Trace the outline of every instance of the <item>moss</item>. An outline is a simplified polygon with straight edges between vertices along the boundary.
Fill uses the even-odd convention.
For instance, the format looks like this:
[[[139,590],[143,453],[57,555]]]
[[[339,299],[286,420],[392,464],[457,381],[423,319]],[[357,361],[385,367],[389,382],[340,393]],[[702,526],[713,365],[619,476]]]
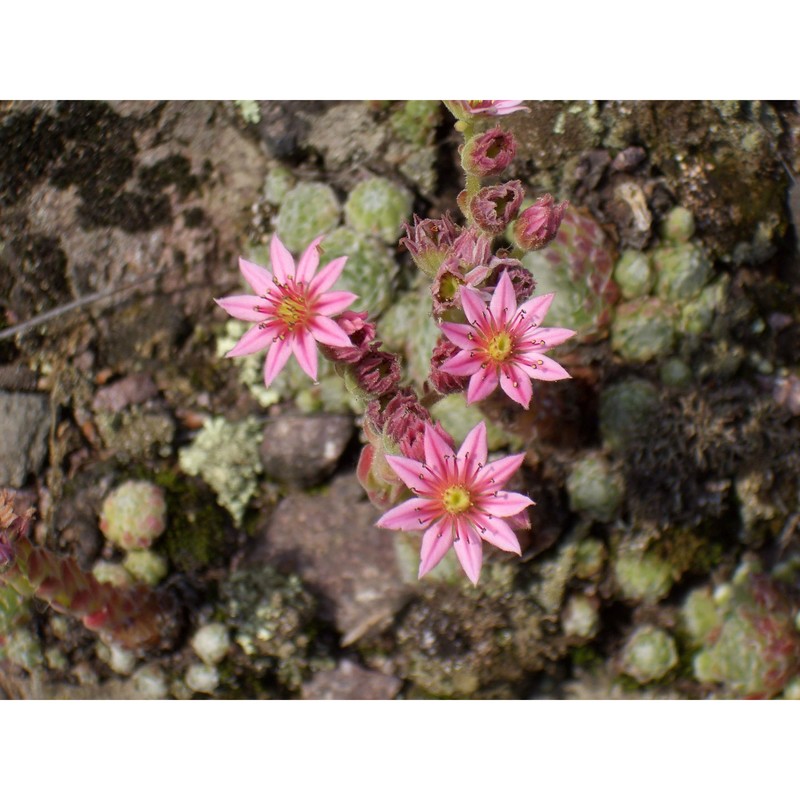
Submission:
[[[198,481],[193,480],[175,471],[162,471],[153,476],[152,481],[165,490],[170,522],[155,551],[166,555],[178,572],[190,573],[223,563],[231,548],[232,541],[229,535],[230,519],[216,502],[213,494]]]
[[[626,442],[624,464],[629,507],[635,518],[657,522],[673,528],[679,525],[697,526],[705,520],[721,520],[715,524],[720,533],[738,522],[724,516],[737,510],[731,503],[730,480],[736,475],[749,473],[772,474],[773,480],[761,502],[778,505],[797,492],[800,478],[800,430],[789,422],[789,415],[760,390],[746,383],[730,383],[719,387],[709,387],[664,398],[657,413],[652,413]],[[779,526],[777,518],[772,524]]]

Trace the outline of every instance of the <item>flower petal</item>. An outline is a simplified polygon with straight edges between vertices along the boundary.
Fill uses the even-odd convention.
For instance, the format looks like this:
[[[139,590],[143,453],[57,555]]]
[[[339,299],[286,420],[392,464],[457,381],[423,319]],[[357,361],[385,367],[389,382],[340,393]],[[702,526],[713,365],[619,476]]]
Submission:
[[[480,574],[483,558],[481,537],[464,518],[456,518],[456,538],[453,544],[454,549],[463,569],[472,583],[477,584]]]
[[[410,490],[417,492],[421,492],[428,488],[431,475],[425,468],[425,465],[415,460],[403,456],[385,455],[386,461],[395,473]]]
[[[295,274],[295,282],[308,284],[314,276],[319,265],[319,259],[320,253],[318,247],[324,236],[319,236],[313,240],[300,257]]]
[[[500,386],[506,395],[528,410],[532,395],[532,387],[530,377],[521,369],[513,365],[509,365],[500,370]]]
[[[494,490],[500,490],[510,478],[520,467],[524,460],[525,453],[504,457],[488,464],[482,469],[476,478],[476,489],[483,490],[490,487]]]
[[[554,381],[571,378],[570,374],[559,364],[554,360],[540,353],[533,353],[527,361],[532,361],[532,365],[521,360],[517,362],[518,368],[532,378],[547,381]]]
[[[424,444],[425,462],[427,466],[440,476],[448,475],[447,458],[451,458],[455,455],[452,449],[437,430],[429,424],[425,422],[424,431]]]
[[[234,318],[250,322],[261,322],[265,321],[265,315],[264,311],[256,311],[256,307],[263,308],[265,301],[260,297],[253,295],[238,295],[218,299],[214,299],[216,303]]]
[[[258,295],[266,295],[274,285],[273,276],[267,269],[241,258],[239,260],[239,267],[242,274],[247,282]]]
[[[291,337],[291,344],[292,350],[300,366],[307,375],[315,382],[317,378],[318,359],[317,354],[316,342],[311,332],[307,330],[301,330]]]
[[[475,345],[474,335],[472,326],[459,323],[451,323],[445,322],[440,325],[441,332],[455,345],[464,350],[469,350],[474,349]],[[472,334],[473,338],[469,338]]]
[[[463,463],[463,477],[470,481],[479,464],[485,464],[488,457],[487,432],[485,424],[482,420],[467,434],[457,454],[458,460]]]
[[[521,556],[521,548],[517,537],[511,528],[504,520],[494,517],[491,518],[484,515],[476,515],[475,521],[483,530],[480,531],[480,536],[486,541],[502,550],[515,553]]]
[[[492,296],[489,307],[494,317],[500,324],[504,324],[508,320],[512,319],[517,309],[516,298],[513,286],[507,272],[504,271],[500,278]]]
[[[349,347],[353,345],[346,333],[332,320],[326,316],[315,315],[311,317],[308,323],[308,328],[315,339],[319,342],[326,345],[340,347]]]
[[[525,302],[519,307],[524,313],[529,323],[533,325],[540,325],[554,299],[555,293],[551,293],[532,298]]]
[[[499,490],[491,494],[481,497],[479,503],[476,504],[484,514],[500,517],[510,517],[535,504],[530,498],[520,493]]]
[[[430,526],[434,513],[434,507],[430,501],[415,497],[402,503],[396,507],[388,511],[376,522],[376,526],[397,530],[422,530]]]
[[[310,295],[318,295],[328,290],[336,282],[344,268],[347,260],[347,256],[344,256],[333,260],[329,263],[311,280],[308,291]]]
[[[270,258],[276,281],[281,284],[285,284],[289,278],[294,277],[295,271],[295,267],[294,260],[291,254],[280,240],[277,234],[273,234],[270,244]]]
[[[458,376],[466,376],[473,375],[481,366],[481,359],[476,355],[470,352],[463,350],[442,363],[439,369],[447,373]]]
[[[226,353],[226,357],[233,357],[249,355],[271,346],[275,337],[281,329],[282,325],[278,322],[265,325],[267,326],[263,328],[259,325],[253,327],[243,335],[234,347]]]
[[[291,347],[290,342],[286,339],[278,338],[272,345],[269,350],[265,361],[264,370],[265,386],[269,386],[285,365],[291,353]]]
[[[351,292],[341,291],[324,293],[313,305],[313,311],[318,314],[330,317],[343,311],[355,301],[359,296]]]
[[[420,564],[418,578],[422,577],[435,567],[447,553],[453,543],[453,534],[452,525],[448,519],[440,519],[435,522],[426,532],[423,536],[420,553]]]
[[[544,340],[545,344],[541,349],[546,350],[558,346],[575,335],[577,331],[561,328],[540,328],[532,332],[534,338],[538,340]]]
[[[479,327],[483,324],[487,313],[487,308],[486,304],[482,299],[478,291],[466,286],[462,286],[460,290],[460,296],[463,309],[470,324]]]
[[[477,402],[484,399],[490,395],[498,385],[498,375],[496,369],[485,368],[487,369],[480,369],[471,377],[467,393],[467,403]]]

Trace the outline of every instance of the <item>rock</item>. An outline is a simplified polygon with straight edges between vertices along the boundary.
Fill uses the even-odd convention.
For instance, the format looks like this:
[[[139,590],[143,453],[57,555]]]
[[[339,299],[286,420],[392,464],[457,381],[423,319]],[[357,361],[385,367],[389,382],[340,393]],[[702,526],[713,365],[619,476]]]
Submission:
[[[316,674],[302,689],[302,698],[308,700],[390,700],[396,696],[402,684],[400,679],[371,670],[364,669],[352,661],[345,659],[332,670]]]
[[[0,464],[0,486],[23,487],[29,474],[38,472],[42,466],[47,450],[47,438],[49,430],[49,406],[47,398],[40,394],[33,394],[0,392]]]
[[[102,411],[118,412],[130,405],[137,405],[155,396],[157,389],[151,377],[143,372],[127,376],[99,389],[95,396],[93,403],[93,410]]]
[[[353,419],[348,415],[320,415],[316,416],[281,416],[266,424],[260,451],[265,472],[269,476],[286,483],[298,486],[312,486],[318,484],[331,474],[353,434]]]
[[[388,624],[402,604],[407,592],[395,560],[395,550],[391,538],[394,533],[373,527],[380,513],[364,499],[363,491],[352,473],[333,479],[327,494],[314,496],[298,493],[286,497],[277,507],[266,525],[256,535],[261,538],[249,559],[250,563],[268,563],[278,569],[286,569],[298,574],[305,584],[320,593],[320,616],[333,621],[342,635],[343,645],[347,646],[369,631]]]

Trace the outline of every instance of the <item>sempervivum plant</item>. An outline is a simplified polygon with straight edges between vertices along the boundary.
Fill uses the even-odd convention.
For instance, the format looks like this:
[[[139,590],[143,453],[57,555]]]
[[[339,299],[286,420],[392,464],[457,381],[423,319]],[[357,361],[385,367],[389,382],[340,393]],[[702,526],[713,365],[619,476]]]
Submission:
[[[74,558],[57,555],[34,545],[27,536],[31,514],[21,515],[15,513],[11,499],[4,490],[0,495],[0,583],[11,587],[24,597],[36,597],[48,603],[54,610],[80,619],[87,628],[97,632],[104,638],[129,649],[166,647],[173,644],[180,630],[181,611],[173,595],[141,585],[121,587],[99,582],[91,573],[84,572]]]
[[[537,284],[537,294],[555,292],[556,296],[549,312],[550,324],[577,330],[577,341],[590,341],[604,334],[610,324],[614,306],[619,298],[619,290],[612,277],[616,256],[614,245],[596,220],[586,211],[570,207],[566,209],[556,238],[545,250],[530,252],[523,257],[523,264],[532,272]]]
[[[468,578],[476,584],[482,564],[482,540],[518,555],[522,552],[514,531],[528,528],[529,498],[502,488],[524,459],[524,453],[488,463],[487,432],[482,422],[472,429],[456,452],[451,435],[431,417],[429,409],[444,395],[466,390],[468,402],[482,401],[499,390],[526,409],[532,401],[535,383],[561,381],[571,375],[545,352],[571,338],[574,326],[542,327],[543,318],[554,299],[552,292],[533,297],[534,279],[519,260],[526,251],[540,251],[556,238],[566,206],[546,194],[520,215],[525,193],[521,180],[495,181],[510,165],[516,151],[514,137],[497,125],[486,131],[488,119],[528,110],[518,101],[448,101],[465,144],[460,148],[465,181],[456,201],[465,219],[460,225],[446,212],[436,219],[413,218],[402,241],[420,272],[421,283],[390,309],[394,269],[354,245],[357,233],[344,229],[332,233],[325,244],[315,237],[297,264],[275,234],[271,246],[272,273],[246,261],[239,264],[254,293],[216,301],[233,317],[256,324],[227,355],[238,356],[266,349],[265,383],[269,385],[292,353],[311,380],[317,377],[317,349],[333,363],[346,388],[363,407],[364,445],[356,475],[373,503],[385,512],[377,524],[404,531],[422,531],[420,577],[435,567],[452,545]],[[388,243],[411,210],[410,198],[383,178],[371,178],[352,191],[346,210],[348,224],[366,237],[378,236]],[[577,217],[570,234],[583,260],[565,267],[567,285],[579,278],[605,303],[612,263],[600,226]],[[510,225],[517,233],[513,252],[497,244]],[[320,252],[335,259],[316,275]],[[599,262],[600,277],[591,272],[588,258]],[[403,371],[400,358],[386,347],[401,351],[409,367]],[[593,295],[588,315],[594,320],[598,299]],[[359,311],[344,311],[359,294]],[[410,490],[418,496],[392,508]],[[337,291],[329,291],[348,262]]]

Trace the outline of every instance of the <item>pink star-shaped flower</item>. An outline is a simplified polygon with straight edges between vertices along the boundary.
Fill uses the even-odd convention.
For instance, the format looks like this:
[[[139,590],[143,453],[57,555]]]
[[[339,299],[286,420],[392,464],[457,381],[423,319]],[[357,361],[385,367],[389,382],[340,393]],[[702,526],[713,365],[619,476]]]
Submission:
[[[423,576],[438,564],[452,545],[468,578],[476,585],[479,578],[483,558],[482,545],[484,540],[503,550],[521,554],[519,543],[511,527],[503,518],[512,518],[534,503],[531,499],[519,493],[504,491],[503,487],[524,460],[524,454],[508,456],[487,464],[487,437],[485,423],[481,422],[469,432],[457,454],[430,424],[425,424],[424,441],[425,463],[407,457],[387,455],[386,460],[397,475],[416,496],[384,514],[377,522],[379,526],[403,531],[423,530],[419,576]]]
[[[465,286],[460,289],[462,305],[469,324],[442,323],[440,327],[445,336],[461,350],[441,365],[442,371],[459,376],[471,376],[467,392],[467,402],[472,403],[486,398],[499,384],[504,392],[513,400],[528,409],[532,395],[532,379],[554,381],[571,377],[563,367],[542,353],[572,337],[576,331],[560,328],[541,328],[540,325],[554,297],[553,293],[529,299],[518,307],[510,278],[504,271],[488,305],[477,291]]]
[[[270,386],[293,352],[302,369],[312,380],[316,380],[318,361],[316,342],[335,347],[351,347],[350,338],[331,317],[343,311],[358,297],[354,293],[340,291],[328,292],[340,275],[346,262],[346,257],[334,259],[318,272],[321,236],[312,241],[301,257],[296,267],[292,256],[277,236],[272,236],[270,253],[273,272],[240,258],[239,264],[242,274],[256,294],[231,296],[214,301],[236,319],[256,323],[225,356],[244,356],[268,348],[264,369],[265,386]]]
[[[500,116],[511,114],[519,111],[530,112],[529,108],[522,104],[522,100],[468,100],[466,101],[456,101],[464,110],[473,115]]]

